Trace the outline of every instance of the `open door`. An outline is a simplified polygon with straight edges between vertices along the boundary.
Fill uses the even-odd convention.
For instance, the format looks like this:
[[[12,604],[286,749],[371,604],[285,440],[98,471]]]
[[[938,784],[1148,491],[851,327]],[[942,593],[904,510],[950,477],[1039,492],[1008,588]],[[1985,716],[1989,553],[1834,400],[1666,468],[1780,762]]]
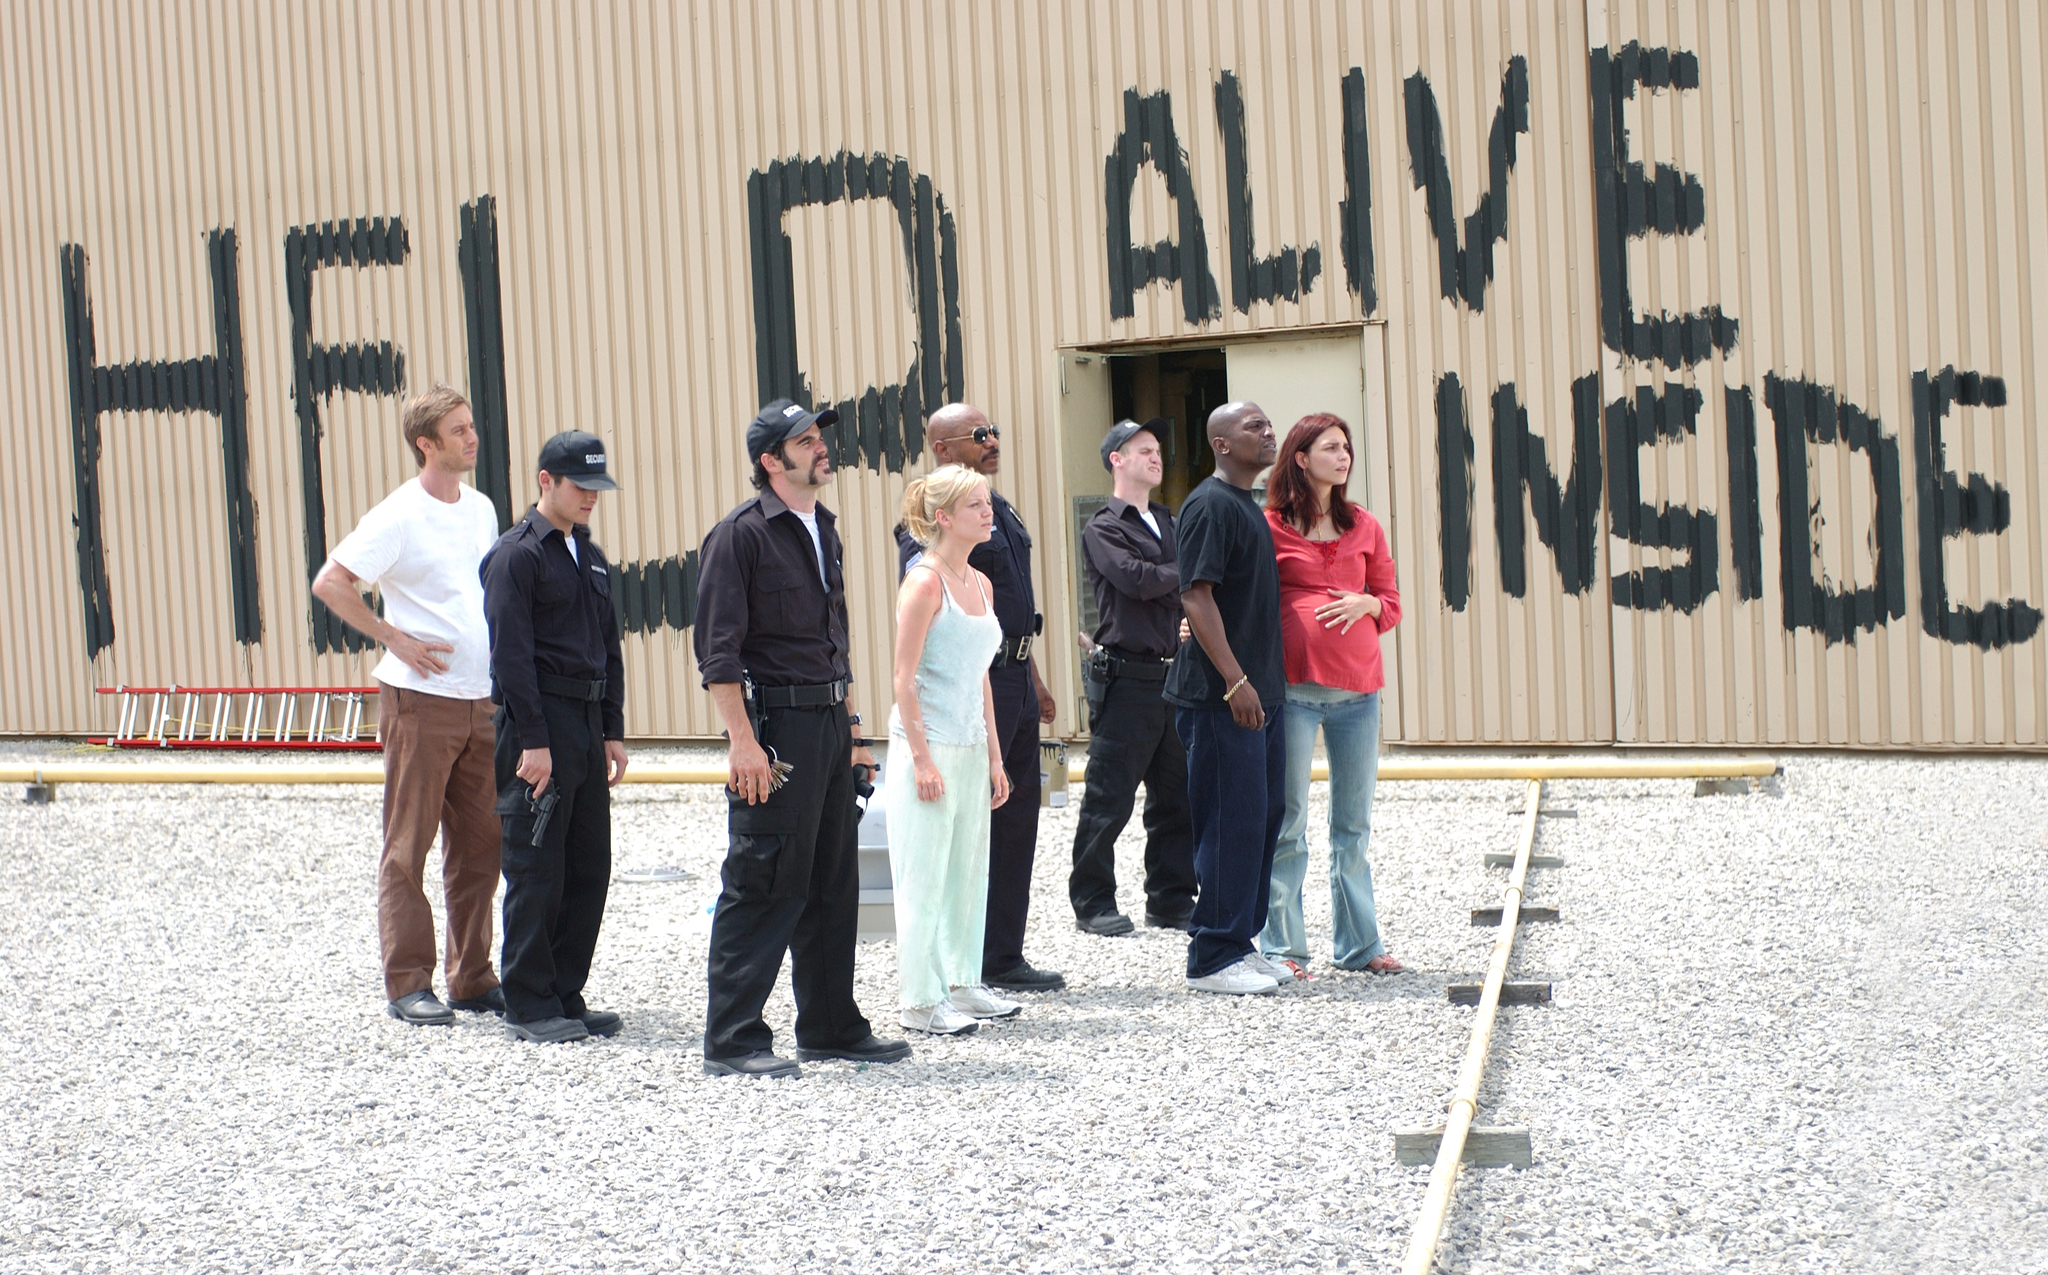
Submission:
[[[1354,462],[1347,494],[1356,502],[1369,504],[1371,458],[1366,447],[1369,433],[1365,404],[1365,381],[1360,333],[1356,329],[1302,339],[1260,340],[1231,344],[1225,348],[1230,399],[1257,403],[1273,422],[1277,440],[1283,440],[1296,421],[1310,413],[1330,412],[1345,420],[1353,436]]]
[[[1114,422],[1109,359],[1104,355],[1065,350],[1058,351],[1059,434],[1066,513],[1057,572],[1048,572],[1044,602],[1046,629],[1041,645],[1041,671],[1058,705],[1061,719],[1052,728],[1057,736],[1072,737],[1085,734],[1087,718],[1079,677],[1077,632],[1092,632],[1097,622],[1092,594],[1087,590],[1080,550],[1079,529],[1105,504],[1112,491],[1111,479],[1100,463],[1100,444]],[[1057,599],[1052,595],[1058,581],[1065,581]]]

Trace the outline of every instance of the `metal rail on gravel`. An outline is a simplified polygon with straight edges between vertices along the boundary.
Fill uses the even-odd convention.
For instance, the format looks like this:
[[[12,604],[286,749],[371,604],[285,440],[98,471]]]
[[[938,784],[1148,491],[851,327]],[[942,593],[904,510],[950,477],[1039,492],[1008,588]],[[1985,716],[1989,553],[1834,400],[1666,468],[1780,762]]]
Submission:
[[[1463,1061],[1438,1152],[1402,1268],[1405,1275],[1425,1275],[1430,1270],[1456,1182],[1462,1166],[1466,1142],[1477,1111],[1477,1098],[1490,1048],[1492,1030],[1517,932],[1525,883],[1539,818],[1543,782],[1540,778],[1529,781],[1521,837],[1502,903],[1500,929],[1478,1002],[1477,1020]]]
[[[1559,758],[1390,758],[1379,763],[1379,781],[1468,780],[1764,778],[1777,772],[1772,758],[1650,759],[1580,756]],[[383,784],[382,765],[328,765],[322,766],[59,763],[0,765],[0,782],[50,786],[68,783],[145,784]],[[623,782],[631,784],[725,784],[728,775],[724,766],[630,765]],[[1085,763],[1075,763],[1070,769],[1071,783],[1085,780]],[[1317,762],[1313,778],[1327,779],[1326,767]]]

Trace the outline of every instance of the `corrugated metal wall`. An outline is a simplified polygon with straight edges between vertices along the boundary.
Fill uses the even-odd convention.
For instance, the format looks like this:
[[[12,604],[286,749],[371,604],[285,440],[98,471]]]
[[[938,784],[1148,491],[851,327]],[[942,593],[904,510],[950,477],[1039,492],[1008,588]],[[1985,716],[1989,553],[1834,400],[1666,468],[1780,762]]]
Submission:
[[[1606,400],[1655,398],[1663,418],[1688,432],[1641,450],[1642,499],[1711,512],[1718,521],[1719,589],[1683,609],[1615,609],[1617,733],[1625,741],[1757,741],[1844,744],[2040,744],[2048,735],[2042,637],[2045,463],[2038,441],[2044,352],[2035,327],[2048,293],[2048,259],[2029,240],[2040,219],[2048,157],[2040,78],[2041,8],[2031,3],[1747,6],[1615,4],[1594,8],[1592,95],[1612,111],[1608,137],[1627,140],[1618,161],[1677,169],[1699,220],[1625,239],[1623,303],[1638,315],[1719,313],[1718,332],[1696,347],[1610,353],[1602,369]],[[1645,529],[1614,543],[1615,572],[1685,563]]]
[[[443,379],[471,389],[493,442],[478,482],[521,511],[538,443],[563,427],[604,434],[628,487],[597,518],[628,603],[629,728],[638,735],[709,734],[715,726],[688,649],[693,550],[746,488],[739,432],[761,399],[790,389],[851,408],[831,502],[847,535],[862,707],[880,710],[892,627],[892,513],[932,404],[964,395],[1004,427],[1004,488],[1034,527],[1048,634],[1072,631],[1057,351],[1367,322],[1370,489],[1393,533],[1407,600],[1387,733],[1412,742],[1798,742],[1861,745],[2048,743],[2038,360],[2048,255],[2028,249],[2028,212],[2045,206],[2040,17],[2034,6],[1316,3],[216,4],[17,3],[0,6],[7,195],[0,205],[1,424],[28,479],[0,522],[17,555],[0,632],[0,731],[103,729],[93,684],[360,682],[374,660],[310,610],[305,584],[321,553],[413,468],[396,431],[398,391]],[[1072,646],[1045,644],[1063,735],[1075,732]]]

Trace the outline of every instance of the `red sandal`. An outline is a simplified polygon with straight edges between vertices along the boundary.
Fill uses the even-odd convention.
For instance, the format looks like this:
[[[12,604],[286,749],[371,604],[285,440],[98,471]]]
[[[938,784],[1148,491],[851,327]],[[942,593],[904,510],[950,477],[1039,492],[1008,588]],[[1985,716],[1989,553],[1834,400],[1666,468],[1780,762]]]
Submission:
[[[1390,974],[1404,972],[1406,967],[1397,959],[1385,953],[1370,959],[1365,967],[1369,972]]]

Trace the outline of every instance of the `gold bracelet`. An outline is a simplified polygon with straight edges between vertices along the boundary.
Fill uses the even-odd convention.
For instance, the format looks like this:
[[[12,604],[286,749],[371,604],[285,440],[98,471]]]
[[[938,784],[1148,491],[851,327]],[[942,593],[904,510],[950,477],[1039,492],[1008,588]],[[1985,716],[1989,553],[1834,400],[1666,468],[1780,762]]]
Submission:
[[[1243,676],[1224,693],[1223,698],[1227,704],[1234,695],[1236,691],[1244,687],[1248,683],[1249,679],[1248,674]]]

